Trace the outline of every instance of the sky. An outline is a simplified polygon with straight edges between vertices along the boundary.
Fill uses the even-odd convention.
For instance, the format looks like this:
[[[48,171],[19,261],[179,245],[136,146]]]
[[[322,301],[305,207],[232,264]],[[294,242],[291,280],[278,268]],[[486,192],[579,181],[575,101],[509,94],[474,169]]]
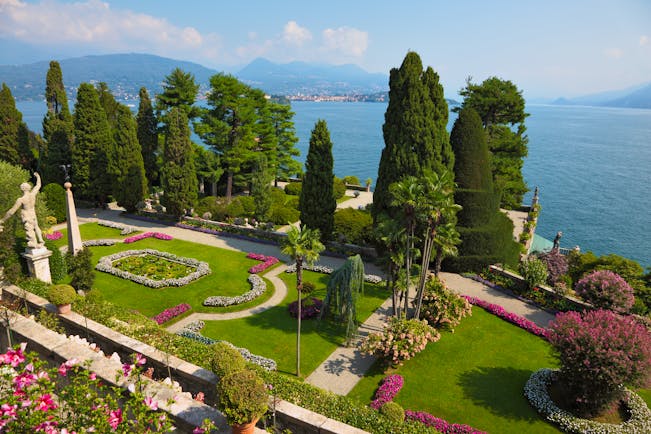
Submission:
[[[199,0],[76,0],[0,0],[0,64],[24,64],[38,61],[110,53],[145,53],[195,62],[205,66],[233,73],[259,56],[280,63],[300,61],[336,64],[354,63],[368,71],[388,74],[391,68],[398,67],[408,51],[417,51],[425,65],[432,66],[439,74],[447,96],[454,98],[469,76],[476,82],[495,76],[513,81],[528,98],[573,97],[602,91],[622,89],[651,81],[651,1],[647,0],[511,0],[456,0],[344,0],[313,1],[305,0],[241,0],[234,2]]]

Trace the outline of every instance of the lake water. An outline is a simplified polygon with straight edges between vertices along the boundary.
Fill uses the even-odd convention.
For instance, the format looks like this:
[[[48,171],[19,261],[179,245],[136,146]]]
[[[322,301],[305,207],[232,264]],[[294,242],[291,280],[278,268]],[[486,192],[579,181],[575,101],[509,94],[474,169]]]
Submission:
[[[580,246],[583,251],[591,250],[597,254],[614,253],[637,260],[644,266],[651,266],[651,119],[651,110],[646,110],[567,106],[528,105],[527,110],[530,114],[526,121],[529,139],[529,153],[523,169],[525,179],[530,188],[539,186],[542,209],[537,234],[552,240],[558,230],[563,232],[562,247]],[[294,119],[299,140],[300,160],[304,161],[308,149],[311,130],[318,119],[326,119],[332,139],[336,176],[355,175],[363,182],[370,177],[375,183],[380,156],[383,147],[382,128],[386,103],[293,102],[292,107],[296,114]],[[40,131],[46,104],[39,102],[18,102],[17,106],[31,130]],[[530,203],[530,192],[525,198],[525,203]],[[456,116],[451,113],[450,126]]]

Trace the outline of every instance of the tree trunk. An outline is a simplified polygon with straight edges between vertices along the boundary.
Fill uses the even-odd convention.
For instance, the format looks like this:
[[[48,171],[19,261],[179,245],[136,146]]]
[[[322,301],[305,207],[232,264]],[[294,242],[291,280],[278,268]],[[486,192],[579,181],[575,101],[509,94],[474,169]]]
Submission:
[[[434,238],[436,234],[435,230],[429,231],[424,242],[423,251],[423,255],[421,267],[421,272],[416,296],[417,302],[414,318],[418,320],[422,305],[422,301],[424,294],[424,289],[429,269],[429,265]]]
[[[301,377],[300,370],[300,344],[301,328],[301,324],[302,284],[302,258],[297,258],[296,261],[297,283],[298,301],[298,314],[297,321],[298,319],[297,332],[297,344],[296,352],[297,356],[296,363],[297,377]]]
[[[229,170],[227,177],[226,198],[227,203],[231,203],[232,194],[233,176],[233,172]]]
[[[441,270],[442,261],[443,257],[442,249],[438,247],[436,256],[435,261],[434,273],[436,277],[438,277]]]

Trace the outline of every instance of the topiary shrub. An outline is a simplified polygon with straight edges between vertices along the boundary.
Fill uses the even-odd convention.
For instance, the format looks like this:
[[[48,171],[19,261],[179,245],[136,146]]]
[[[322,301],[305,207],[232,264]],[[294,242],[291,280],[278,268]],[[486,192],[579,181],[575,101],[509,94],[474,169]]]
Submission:
[[[346,188],[345,182],[341,179],[337,177],[334,177],[333,184],[333,192],[335,199],[339,199],[345,196]]]
[[[286,225],[298,221],[300,217],[300,213],[298,210],[281,206],[274,206],[271,210],[270,220],[277,225]]]
[[[299,196],[301,192],[302,187],[302,183],[298,182],[289,182],[284,188],[284,190],[287,195],[292,195]]]
[[[266,387],[262,379],[256,372],[247,369],[233,372],[232,372],[221,379],[218,385],[219,401],[219,408],[226,417],[229,424],[246,424],[256,420],[263,416],[267,410],[269,397]]]
[[[397,402],[390,401],[381,406],[379,411],[390,420],[396,422],[400,422],[404,421],[405,416],[405,412],[403,408]]]
[[[421,309],[420,318],[427,320],[428,324],[436,328],[451,331],[461,322],[461,319],[472,314],[471,305],[467,300],[448,290],[438,278],[434,277],[427,280]]]
[[[92,253],[87,247],[82,248],[76,255],[72,255],[69,251],[66,257],[66,261],[71,279],[71,284],[74,288],[85,292],[91,290],[95,277],[93,267],[91,263]]]
[[[54,183],[50,183],[43,187],[41,191],[45,198],[46,203],[52,214],[57,220],[57,222],[62,222],[66,220],[66,193],[64,189],[61,185]]]
[[[343,177],[343,181],[345,184],[356,185],[361,185],[360,182],[359,178],[357,176],[353,176],[349,175],[350,176],[345,176]]]
[[[54,284],[58,283],[64,280],[67,274],[67,267],[66,262],[58,247],[51,241],[45,241],[45,247],[52,252],[52,253],[49,259],[51,279]]]
[[[575,290],[578,295],[596,307],[602,308],[624,313],[629,312],[635,301],[633,293],[633,288],[619,275],[608,270],[598,270],[587,275],[576,284]]]
[[[560,379],[571,399],[575,413],[582,417],[590,417],[599,413],[615,401],[623,397],[624,389],[622,385],[637,387],[648,385],[651,380],[651,333],[631,317],[624,317],[607,310],[599,310],[580,313],[570,312],[558,314],[550,324],[548,339],[559,357],[561,365]]]
[[[548,273],[546,264],[540,260],[534,257],[528,257],[519,264],[519,270],[526,283],[528,289],[530,290],[537,286],[546,282],[547,281]]]
[[[362,245],[368,244],[371,240],[373,232],[372,231],[373,222],[370,212],[351,208],[343,208],[335,212],[334,217],[334,234],[336,240],[341,240],[346,243]]]
[[[551,250],[551,251],[539,254],[538,259],[542,261],[546,265],[548,274],[547,279],[547,283],[554,287],[562,276],[566,275],[569,269],[567,257],[563,255],[557,250]]]
[[[210,365],[211,369],[220,379],[231,373],[243,370],[246,368],[246,364],[245,360],[239,351],[232,346],[224,342],[218,342],[211,346],[212,353],[210,361]]]
[[[71,285],[65,284],[59,284],[49,287],[47,294],[47,298],[52,304],[57,305],[63,305],[70,304],[76,300],[78,296],[75,290]]]

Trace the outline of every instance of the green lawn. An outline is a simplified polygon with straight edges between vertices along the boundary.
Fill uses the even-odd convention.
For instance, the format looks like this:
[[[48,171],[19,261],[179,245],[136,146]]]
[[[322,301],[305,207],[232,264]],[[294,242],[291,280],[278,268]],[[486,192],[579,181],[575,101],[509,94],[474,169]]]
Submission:
[[[93,254],[93,266],[101,257],[125,250],[150,248],[175,254],[179,256],[192,258],[209,263],[212,273],[182,287],[173,287],[157,289],[151,288],[102,272],[95,272],[96,278],[93,288],[109,301],[115,304],[137,310],[148,316],[156,315],[165,309],[181,303],[189,303],[193,312],[212,312],[219,313],[242,310],[259,304],[271,297],[274,291],[273,285],[267,281],[267,290],[264,295],[248,303],[227,307],[206,307],[201,304],[206,297],[215,295],[234,296],[242,294],[250,289],[250,284],[246,281],[249,275],[248,268],[259,262],[245,257],[245,253],[221,249],[179,240],[164,241],[152,238],[148,238],[131,244],[120,243],[113,246],[90,247]]]
[[[443,333],[439,342],[428,344],[427,349],[391,373],[401,374],[406,382],[395,400],[406,409],[425,411],[453,423],[463,423],[490,433],[548,433],[559,432],[555,427],[545,422],[530,406],[523,394],[523,388],[531,373],[540,368],[558,366],[547,342],[486,312],[482,308],[473,307],[473,315],[464,319],[453,333]],[[386,376],[376,367],[348,395],[366,404],[371,401],[380,382]]]
[[[121,230],[104,226],[94,223],[83,223],[79,227],[82,240],[105,239],[122,239],[141,233],[141,231],[137,231],[127,235],[120,235]],[[60,231],[63,235],[60,239],[52,242],[58,247],[67,245],[67,229],[61,229]]]
[[[280,305],[259,314],[247,318],[225,321],[206,321],[206,326],[200,333],[212,338],[226,340],[238,346],[245,347],[253,353],[274,359],[277,363],[279,371],[295,375],[296,361],[296,334],[297,320],[289,316],[287,305],[297,299],[296,284],[296,275],[284,273],[281,277],[289,288],[288,295]],[[324,322],[319,329],[317,320],[303,320],[302,324],[301,339],[301,373],[305,378],[343,342],[343,330]],[[362,322],[387,299],[387,295],[383,286],[365,284],[365,294],[358,302],[358,318]],[[304,271],[304,280],[315,283],[318,287],[312,295],[323,300],[329,275]]]

